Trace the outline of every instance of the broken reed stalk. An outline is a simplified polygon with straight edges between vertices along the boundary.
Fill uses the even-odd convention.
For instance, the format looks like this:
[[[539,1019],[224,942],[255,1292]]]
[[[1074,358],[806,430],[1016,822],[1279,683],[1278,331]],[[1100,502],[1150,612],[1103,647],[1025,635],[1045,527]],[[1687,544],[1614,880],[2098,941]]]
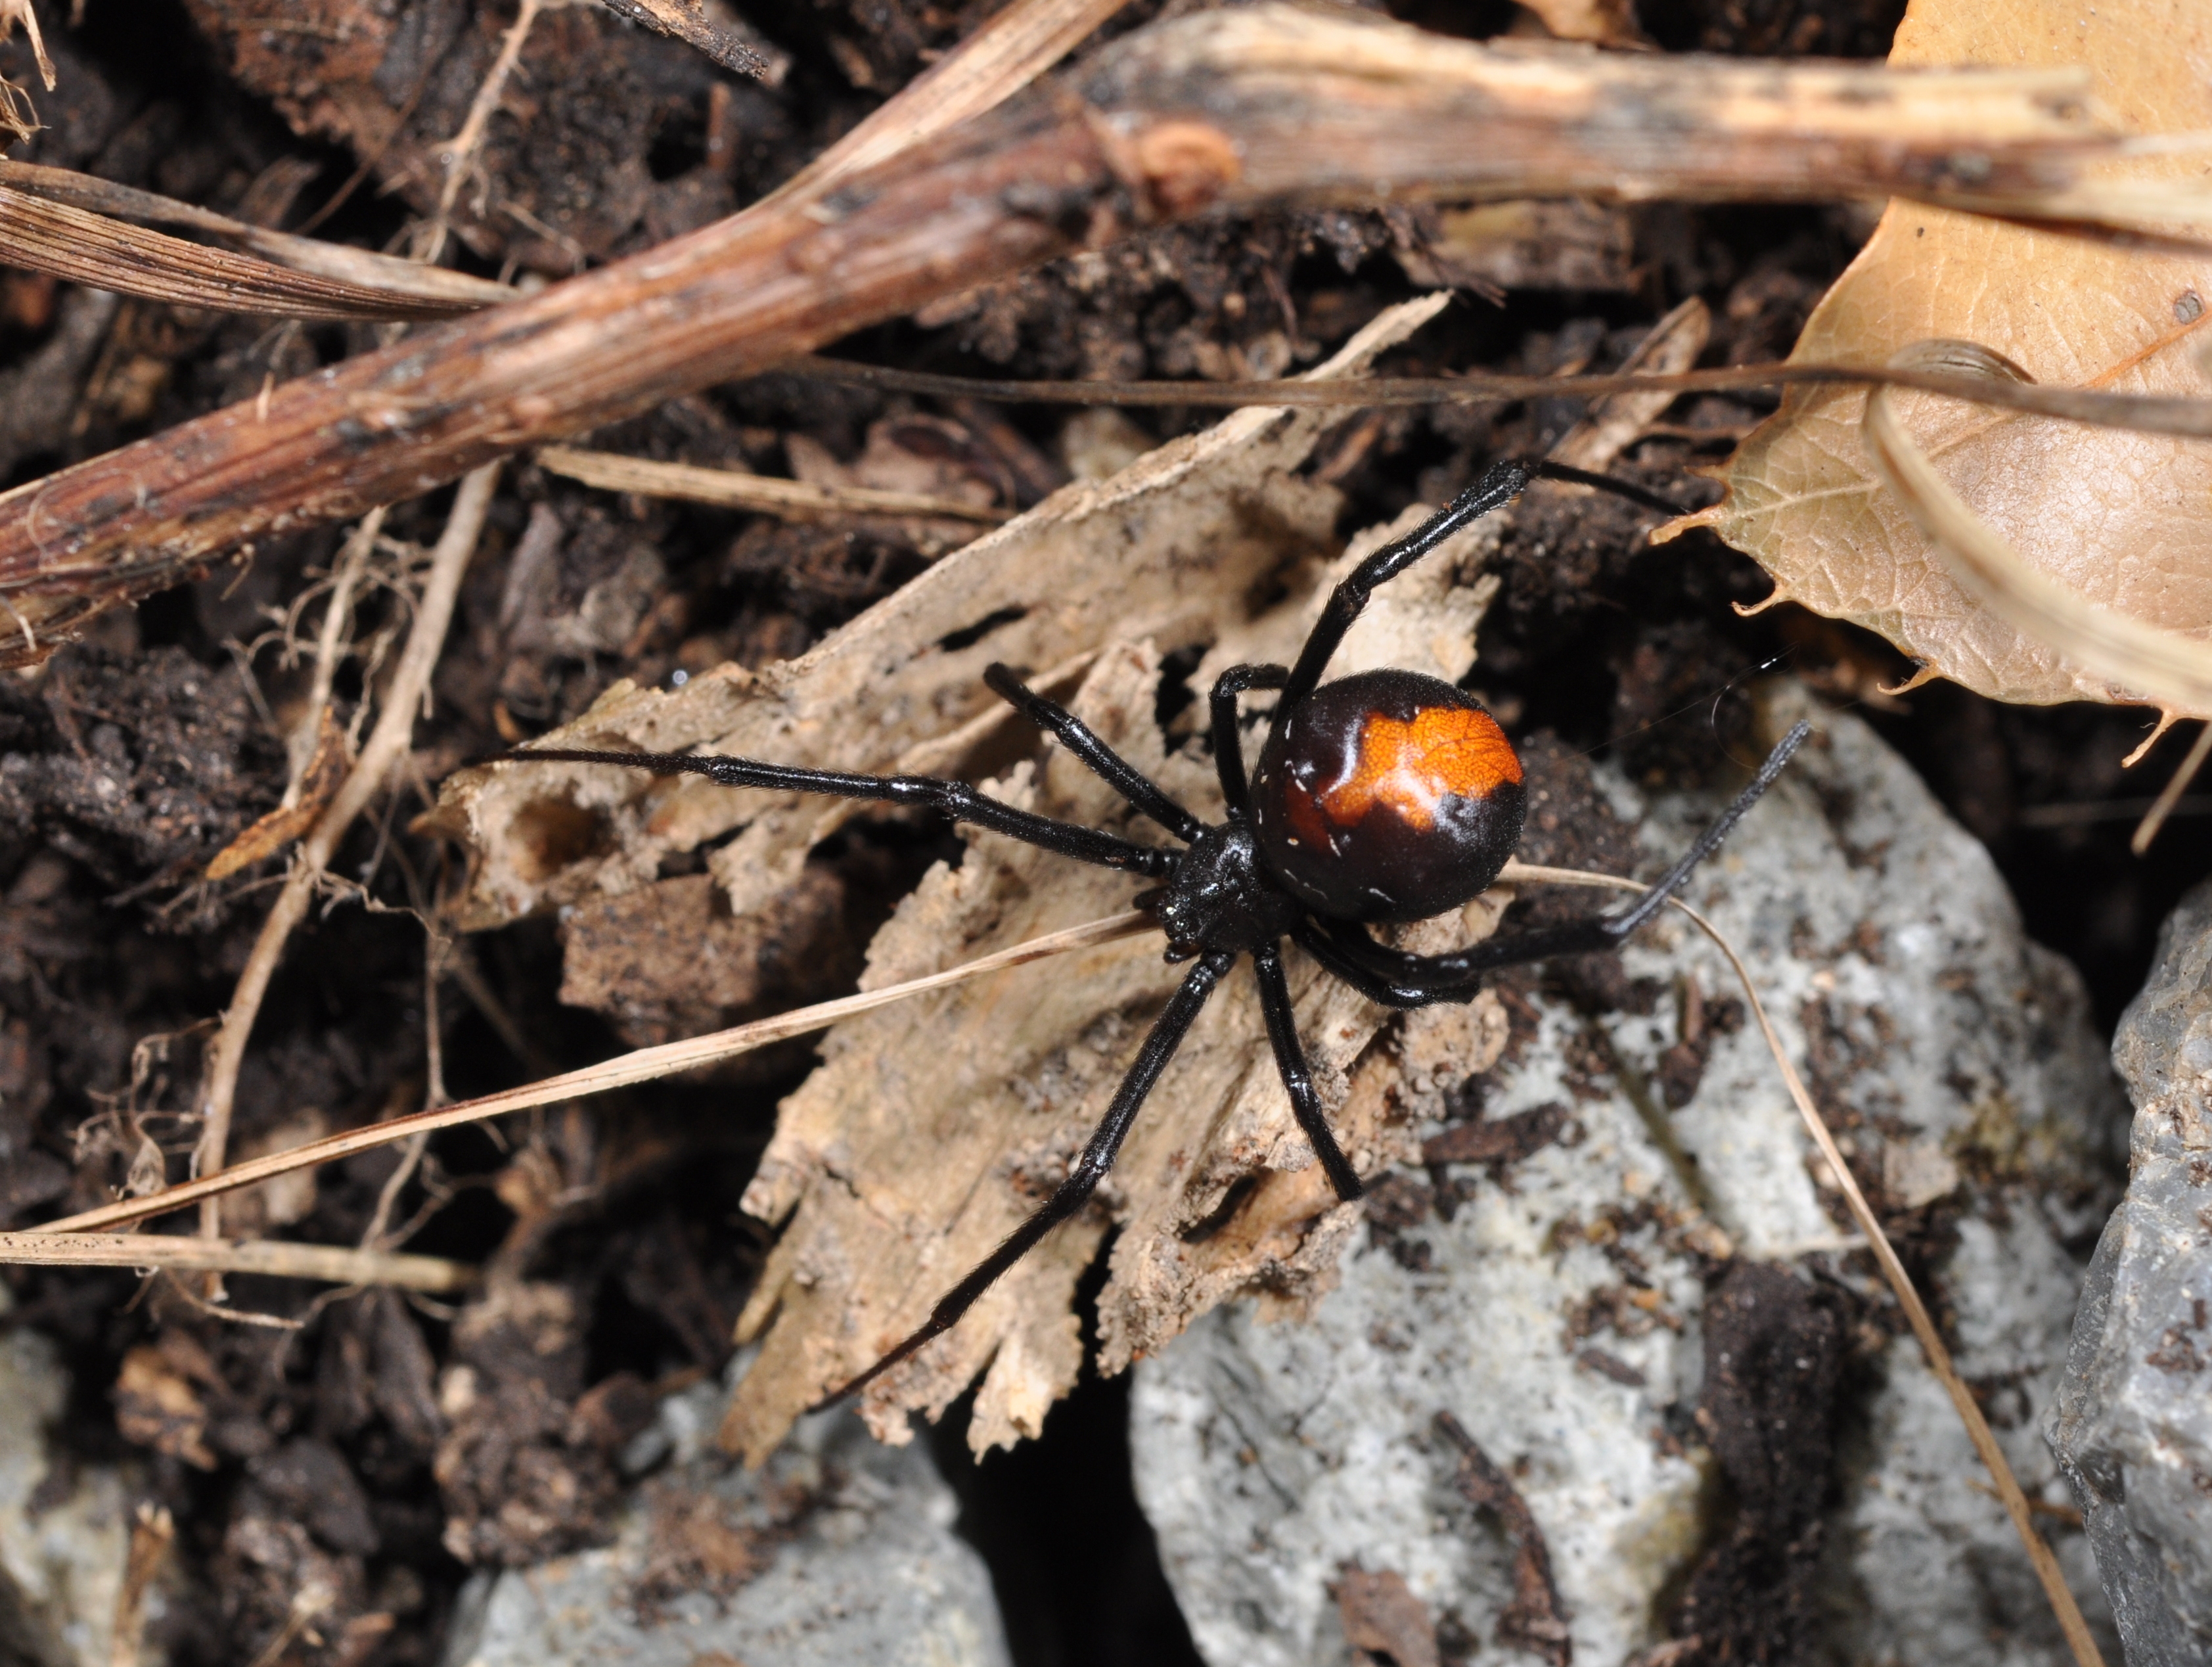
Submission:
[[[2118,698],[2154,703],[2172,712],[2212,715],[2212,644],[2094,605],[2022,557],[2002,536],[1979,519],[1905,430],[1888,387],[1877,387],[1869,396],[1859,431],[1868,456],[1949,573],[1965,590],[2005,623],[2111,683]],[[2026,372],[1989,349],[1970,342],[1935,340],[1912,344],[1893,356],[1892,366],[1911,369],[1938,366],[1999,387],[2027,382]]]
[[[1711,368],[1678,372],[1539,376],[1471,370],[1443,376],[1370,377],[1354,380],[1000,380],[919,372],[809,356],[779,367],[780,373],[930,397],[1007,403],[1206,408],[1255,405],[1356,410],[1449,404],[1504,403],[1537,398],[1587,399],[1641,392],[1679,395],[1796,386],[1885,386],[1923,392],[2089,425],[2203,438],[2212,437],[2212,398],[2121,393],[2100,389],[2061,387],[1924,368],[1792,361]]]
[[[262,927],[208,1056],[199,1104],[204,1129],[194,1154],[194,1171],[206,1175],[222,1170],[237,1081],[246,1043],[269,984],[292,930],[302,921],[338,842],[409,747],[417,713],[444,642],[464,573],[477,543],[500,470],[495,463],[473,471],[458,490],[443,532],[435,547],[405,649],[386,691],[379,719],[352,770],[301,845],[282,891]],[[222,1237],[221,1208],[212,1196],[203,1207],[201,1232],[209,1239]]]
[[[850,486],[831,486],[561,446],[540,447],[532,459],[542,469],[598,489],[763,513],[790,519],[860,515],[919,516],[998,524],[1014,518],[1015,510],[917,494]]]
[[[415,294],[348,277],[323,275],[193,242],[12,188],[6,173],[0,171],[0,240],[11,265],[53,274],[70,281],[185,307],[308,319],[375,319],[445,318],[480,308],[485,298]]]
[[[1676,897],[1668,903],[1697,926],[1729,962],[1802,1121],[1835,1179],[1848,1208],[1905,1314],[1932,1372],[1943,1385],[1975,1450],[1987,1469],[2079,1667],[2104,1667],[2103,1658],[2048,1544],[2033,1525],[2032,1508],[1970,1388],[1960,1376],[1940,1333],[1790,1059],[1757,992],[1748,969],[1726,936],[1698,910]],[[1510,861],[1498,878],[1504,884],[1522,880],[1641,892],[1649,888],[1637,882],[1590,873]]]
[[[204,1208],[221,1195],[274,1177],[410,1139],[416,1135],[652,1080],[727,1059],[968,979],[1157,928],[1151,915],[1132,910],[1034,940],[934,974],[786,1013],[704,1036],[648,1048],[520,1087],[343,1132],[234,1165],[154,1194],[120,1201],[31,1229],[40,1236],[92,1232],[161,1216],[198,1202]]]
[[[359,287],[357,303],[381,299],[382,305],[366,315],[387,319],[408,315],[391,302],[411,297],[443,305],[434,310],[442,314],[473,310],[515,298],[514,288],[447,268],[427,266],[404,258],[261,227],[166,196],[70,170],[0,158],[0,186],[31,197],[118,220],[182,228],[238,244],[282,267]],[[129,271],[103,270],[102,282],[131,295]],[[70,252],[75,259],[100,258],[103,238],[78,242]],[[238,269],[234,278],[250,295],[267,278],[249,269]],[[10,259],[28,265],[25,252],[10,242]],[[232,302],[244,311],[262,311],[261,306]],[[166,271],[167,261],[152,270]]]
[[[834,185],[769,199],[733,217],[513,303],[442,325],[0,496],[0,588],[32,642],[0,643],[0,665],[24,663],[100,612],[164,587],[271,528],[354,517],[509,453],[646,411],[672,397],[767,370],[860,328],[1052,259],[1210,210],[1300,202],[1541,194],[1759,201],[1900,194],[1938,202],[1998,196],[2023,213],[2118,143],[2094,125],[2073,72],[1890,70],[1494,50],[1376,20],[1265,6],[1172,19],[1131,34],[1080,70]]]
[[[338,666],[343,661],[354,600],[387,516],[381,507],[364,517],[344,544],[332,575],[331,590],[318,636],[309,696],[301,715],[287,739],[291,771],[287,796],[299,789],[331,702]]]
[[[173,1234],[60,1234],[34,1231],[0,1232],[0,1264],[202,1271],[313,1280],[342,1285],[389,1286],[434,1293],[447,1293],[466,1290],[480,1278],[480,1269],[445,1258],[293,1241],[255,1238],[224,1239]]]

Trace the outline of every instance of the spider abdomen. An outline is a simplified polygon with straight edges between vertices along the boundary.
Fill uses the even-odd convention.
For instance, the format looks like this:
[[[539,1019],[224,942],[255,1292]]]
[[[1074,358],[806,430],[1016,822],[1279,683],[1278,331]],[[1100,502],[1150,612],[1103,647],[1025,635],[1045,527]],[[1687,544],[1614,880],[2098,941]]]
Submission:
[[[1274,875],[1314,912],[1334,918],[1379,922],[1426,919],[1467,903],[1489,885],[1518,843],[1526,803],[1520,761],[1498,725],[1470,695],[1438,679],[1403,670],[1364,672],[1320,686],[1285,722],[1262,752],[1252,781],[1254,815],[1261,851]]]

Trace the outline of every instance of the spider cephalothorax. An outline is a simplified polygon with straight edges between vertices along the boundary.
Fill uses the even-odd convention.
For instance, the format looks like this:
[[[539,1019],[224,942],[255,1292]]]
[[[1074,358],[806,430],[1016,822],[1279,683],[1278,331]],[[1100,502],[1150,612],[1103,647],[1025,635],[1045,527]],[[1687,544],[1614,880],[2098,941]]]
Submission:
[[[1222,824],[1204,824],[1062,708],[1029,690],[1009,667],[991,666],[985,681],[1182,844],[1164,849],[1017,810],[957,782],[921,776],[875,777],[710,756],[533,749],[511,755],[515,761],[572,761],[700,774],[730,786],[806,792],[922,806],[1077,860],[1126,870],[1160,882],[1136,900],[1153,911],[1167,938],[1166,958],[1195,963],[1142,1043],[1105,1115],[1053,1196],[938,1303],[926,1323],[830,1398],[853,1393],[952,1326],[994,1281],[1089,1199],[1109,1171],[1141,1105],[1212,992],[1241,956],[1251,956],[1270,1043],[1294,1114],[1340,1198],[1358,1198],[1362,1183],[1331,1131],[1297,1036],[1280,946],[1287,939],[1371,1000],[1400,1008],[1473,999],[1486,970],[1613,947],[1650,918],[1773,781],[1808,732],[1801,723],[1775,748],[1751,784],[1661,880],[1620,913],[1497,935],[1451,954],[1415,956],[1375,941],[1367,925],[1430,919],[1470,901],[1492,883],[1518,843],[1525,801],[1520,761],[1497,722],[1465,691],[1417,672],[1382,669],[1322,684],[1323,670],[1374,590],[1474,520],[1514,499],[1536,472],[1583,482],[1649,501],[1639,488],[1557,465],[1499,463],[1445,510],[1365,560],[1334,592],[1292,666],[1232,666],[1210,691],[1212,741],[1226,809]],[[1238,697],[1265,689],[1280,691],[1255,772],[1248,780],[1240,739]]]

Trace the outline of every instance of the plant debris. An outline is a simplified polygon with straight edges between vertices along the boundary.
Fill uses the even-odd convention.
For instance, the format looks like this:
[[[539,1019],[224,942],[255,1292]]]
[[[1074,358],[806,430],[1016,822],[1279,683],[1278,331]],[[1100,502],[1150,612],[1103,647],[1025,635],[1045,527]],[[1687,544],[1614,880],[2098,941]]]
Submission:
[[[383,711],[451,509],[435,482],[511,453],[383,783],[329,851],[236,1059],[233,1162],[338,1141],[335,1160],[228,1195],[221,1237],[51,1236],[115,1267],[8,1265],[6,1329],[52,1341],[76,1387],[44,1436],[53,1489],[95,1473],[128,1479],[111,1579],[115,1659],[396,1667],[443,1659],[459,1593],[484,1573],[602,1546],[623,1500],[652,1530],[638,1611],[745,1580],[836,1508],[723,1512],[664,1485],[665,1409],[712,1385],[742,1326],[761,1342],[729,1434],[755,1451],[1055,1177],[1160,989],[1155,945],[1102,934],[1045,964],[642,1086],[562,1074],[966,958],[1041,926],[1112,914],[1128,890],[1010,861],[930,820],[565,767],[465,767],[549,733],[583,744],[710,746],[829,767],[930,770],[1106,818],[1113,808],[981,691],[994,659],[1020,663],[1203,803],[1212,776],[1189,697],[1235,657],[1277,655],[1344,556],[1500,457],[1564,445],[1694,504],[1714,463],[1773,403],[1732,368],[1771,361],[1866,237],[1856,209],[1790,206],[1868,88],[1893,89],[1875,120],[1911,138],[1811,192],[2000,188],[2025,212],[2112,147],[2079,78],[1686,62],[1688,49],[1766,58],[1880,53],[1895,6],[1853,1],[1630,9],[1547,4],[1555,32],[1618,41],[1647,29],[1663,51],[1446,42],[1379,17],[1138,7],[1023,100],[1111,7],[191,1],[0,6],[0,195],[136,275],[0,271],[0,1232],[100,1209],[157,1214],[205,1133],[216,1025],[234,997],[299,843],[330,806]],[[871,1414],[943,1415],[1018,1660],[1195,1662],[1127,1488],[1121,1379],[1195,1312],[1240,1292],[1295,1312],[1356,1233],[1412,1265],[1477,1177],[1577,1138],[1575,1089],[1512,1117],[1486,1114],[1542,979],[1590,1013],[1673,1028],[1655,1101],[1687,1098],[1703,1049],[1744,1019],[1725,993],[1627,980],[1606,963],[1536,970],[1389,1025],[1316,984],[1303,1015],[1352,1144],[1407,1166],[1364,1208],[1339,1211],[1281,1114],[1249,1008],[1227,1001],[1101,1204]],[[2108,822],[2130,715],[2001,709],[1960,687],[1881,696],[1911,669],[1887,644],[1792,606],[1741,620],[1765,587],[1752,563],[1693,532],[1657,551],[1653,517],[1574,495],[1535,494],[1458,558],[1412,583],[1364,652],[1460,678],[1497,712],[1540,801],[1522,855],[1620,869],[1633,831],[1580,761],[1607,747],[1653,785],[1717,776],[1751,732],[1747,682],[1761,666],[1876,703],[1874,721],[1992,846],[2036,932],[2081,963],[2109,1022],[2138,982],[2169,899],[2203,869],[2186,842],[2126,857]],[[1717,1433],[1684,1427],[1730,1476],[1674,1641],[1778,1640],[1800,1623],[1796,1553],[1765,1564],[1745,1524],[1803,1542],[1819,1397],[1711,1379]],[[1700,111],[1703,160],[1476,155],[1449,124],[1471,77],[1553,73]],[[1494,1646],[1410,1600],[1406,1571],[1346,1567],[1334,1597],[1348,1640],[1403,1664]],[[1244,88],[1244,118],[1302,85],[1339,126],[1308,123],[1276,180],[1190,124],[1217,70]],[[1941,1253],[1943,1184],[2002,1153],[1889,1151],[1860,1178],[1913,1259]],[[372,1147],[367,1130],[522,1084],[530,1114]],[[1663,1323],[1623,1296],[1585,1318],[1583,1369],[1623,1382],[1622,1328]],[[1172,382],[1079,411],[975,380]],[[1722,380],[1601,404],[1562,381],[1635,368]],[[1091,172],[1064,200],[1000,147],[1067,142]],[[1547,1654],[1555,1635],[1532,1579],[1516,1646]],[[409,303],[495,309],[441,325],[380,326]],[[781,368],[801,346],[862,365],[839,380]],[[871,249],[918,265],[852,301]],[[1945,173],[1962,127],[1992,160],[1988,179]],[[1288,407],[1308,386],[1373,391],[1374,406]],[[1582,910],[1554,891],[1492,899],[1531,916]],[[1448,198],[1359,194],[1361,167]],[[641,275],[710,249],[668,298]],[[1780,1408],[1786,1451],[1730,1421]],[[947,241],[956,197],[999,216]]]

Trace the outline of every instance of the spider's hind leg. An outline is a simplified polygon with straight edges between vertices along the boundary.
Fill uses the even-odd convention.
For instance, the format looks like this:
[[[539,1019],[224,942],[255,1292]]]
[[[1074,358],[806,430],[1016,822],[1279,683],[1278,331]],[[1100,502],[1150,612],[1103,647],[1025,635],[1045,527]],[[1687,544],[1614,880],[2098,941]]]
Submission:
[[[1362,1197],[1364,1187],[1327,1121],[1296,1028],[1295,1015],[1278,948],[1271,944],[1253,952],[1262,1009],[1279,1071],[1291,1103],[1293,1112],[1340,1201],[1349,1202]]]

